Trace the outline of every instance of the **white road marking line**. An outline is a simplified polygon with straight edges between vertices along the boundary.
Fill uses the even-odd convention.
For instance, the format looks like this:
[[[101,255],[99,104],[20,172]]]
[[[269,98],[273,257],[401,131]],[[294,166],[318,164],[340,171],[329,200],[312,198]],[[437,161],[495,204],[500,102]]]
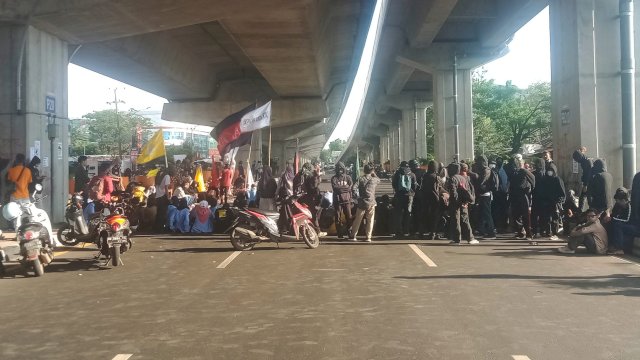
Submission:
[[[425,254],[415,245],[413,244],[409,244],[409,246],[425,263],[430,267],[437,267],[437,265]]]
[[[512,358],[515,360],[531,360],[528,356],[524,355],[512,355]]]
[[[133,354],[118,354],[111,360],[126,360],[130,358]]]
[[[243,252],[241,251],[234,251],[230,256],[217,266],[218,269],[222,269],[227,267],[226,266],[238,256]]]
[[[613,257],[625,262],[636,266],[640,266],[640,264],[637,263],[632,261],[627,260],[618,256],[613,256]]]

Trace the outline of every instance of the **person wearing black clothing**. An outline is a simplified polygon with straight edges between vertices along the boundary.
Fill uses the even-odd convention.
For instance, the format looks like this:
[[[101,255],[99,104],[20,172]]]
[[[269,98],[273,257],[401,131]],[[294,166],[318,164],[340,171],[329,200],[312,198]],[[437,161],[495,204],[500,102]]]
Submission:
[[[425,207],[422,202],[422,194],[421,183],[420,181],[425,173],[425,171],[419,167],[418,161],[414,159],[409,161],[409,167],[416,178],[416,187],[415,194],[411,208],[411,232],[421,238],[425,230],[425,224],[424,220],[425,216],[424,209]]]
[[[45,176],[41,176],[39,171],[39,167],[41,163],[41,161],[39,157],[38,156],[34,156],[31,160],[28,166],[28,167],[31,171],[32,175],[32,181],[33,182],[29,183],[28,190],[29,188],[29,193],[33,193],[35,190],[35,185],[38,184],[42,185],[42,183],[45,178]]]
[[[557,174],[557,168],[553,162],[549,162],[549,166],[546,168],[545,173],[540,182],[539,186],[536,186],[536,190],[540,195],[541,202],[539,210],[540,220],[540,232],[541,236],[545,236],[550,238],[550,240],[558,240],[557,234],[559,228],[560,212],[562,209],[562,205],[565,201],[566,194],[563,180]]]
[[[537,186],[532,190],[531,205],[531,227],[533,236],[538,237],[542,232],[540,227],[542,214],[542,194],[543,190],[541,186]],[[533,169],[532,173],[535,179],[535,184],[542,184],[542,179],[545,174],[545,163],[543,159],[537,158],[533,158]]]
[[[629,192],[625,187],[621,187],[616,190],[614,197],[615,203],[612,209],[610,217],[606,217],[603,222],[609,236],[612,240],[609,245],[607,254],[622,255],[627,251],[632,250],[632,246],[627,246],[632,245],[624,237],[615,239],[618,240],[624,240],[620,243],[613,243],[613,228],[617,226],[627,224],[631,218],[631,210],[629,198]]]
[[[476,195],[476,207],[478,219],[478,225],[477,230],[488,240],[496,238],[495,229],[491,210],[492,198],[492,192],[497,188],[498,182],[497,175],[488,167],[487,158],[484,156],[478,156],[475,160],[476,176],[474,180],[472,177],[472,183],[474,187]]]
[[[75,175],[74,192],[78,193],[83,192],[90,179],[88,175],[87,164],[87,156],[78,156],[78,162],[75,168]],[[88,194],[83,194],[86,195]]]
[[[402,161],[399,168],[395,173],[392,180],[392,186],[394,190],[394,207],[396,218],[396,238],[402,238],[409,233],[410,209],[410,203],[415,193],[417,180],[415,176],[410,169],[407,161]]]
[[[352,185],[353,185],[351,177],[346,174],[346,165],[342,162],[338,162],[335,167],[335,175],[331,178],[331,182],[333,193],[333,203],[335,211],[335,224],[338,238],[341,239],[345,236],[349,237],[349,230],[353,221],[352,216]]]
[[[536,244],[532,237],[530,216],[531,208],[531,195],[536,185],[534,175],[524,168],[524,163],[522,159],[518,158],[514,158],[514,164],[517,168],[510,181],[509,195],[511,203],[512,216],[517,233],[517,239],[528,239],[531,245]]]
[[[447,186],[449,193],[449,208],[448,208],[450,219],[450,244],[460,245],[462,239],[467,240],[468,244],[478,244],[479,242],[473,238],[473,234],[469,220],[469,215],[468,208],[471,203],[464,199],[462,191],[471,191],[472,186],[468,177],[460,174],[461,166],[459,163],[452,163],[448,165],[447,170],[450,177]]]
[[[595,209],[605,216],[608,216],[613,204],[612,193],[611,189],[613,181],[612,175],[607,172],[605,159],[597,159],[593,162],[593,166],[591,170],[591,177],[587,188],[589,207]]]
[[[586,155],[587,149],[584,145],[575,150],[572,156],[573,160],[580,164],[582,170],[582,174],[581,178],[582,188],[580,192],[579,205],[580,212],[584,210],[584,201],[587,197],[588,187],[591,177],[592,162]],[[591,204],[588,205],[591,206]]]
[[[492,215],[496,229],[502,233],[507,231],[508,223],[509,210],[508,195],[508,178],[504,169],[503,159],[500,157],[495,158],[495,168],[493,168],[498,177],[498,190],[493,192],[492,211]],[[490,162],[488,167],[492,168],[492,162]]]
[[[303,194],[300,198],[300,203],[307,205],[311,212],[314,219],[312,219],[316,229],[320,229],[318,221],[321,197],[319,187],[321,180],[318,171],[313,169],[311,163],[305,163],[300,173],[301,184],[300,188]],[[294,177],[294,190],[296,187],[296,181]],[[327,234],[319,233],[318,236],[323,236]]]
[[[275,179],[272,175],[272,170],[270,166],[264,166],[263,168],[262,175],[258,183],[257,192],[259,196],[259,208],[262,210],[275,211],[275,200],[277,189],[277,183]]]
[[[427,172],[422,177],[421,182],[421,201],[424,211],[424,216],[421,216],[419,220],[426,223],[426,228],[428,239],[435,239],[437,232],[437,226],[442,214],[440,200],[442,185],[438,176],[439,168],[438,164],[435,160],[431,160],[428,165]]]

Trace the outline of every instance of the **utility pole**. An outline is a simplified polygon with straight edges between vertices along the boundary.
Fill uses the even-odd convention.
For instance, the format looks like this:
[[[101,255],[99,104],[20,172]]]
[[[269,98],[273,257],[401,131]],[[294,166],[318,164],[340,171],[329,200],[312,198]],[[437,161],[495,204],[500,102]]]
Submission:
[[[121,103],[126,103],[123,101],[118,99],[117,94],[118,87],[113,89],[114,93],[114,101],[112,102],[107,102],[107,104],[111,105],[115,105],[115,112],[117,128],[118,144],[118,156],[121,160],[122,158],[122,142],[120,124],[120,117],[118,111],[118,104]]]

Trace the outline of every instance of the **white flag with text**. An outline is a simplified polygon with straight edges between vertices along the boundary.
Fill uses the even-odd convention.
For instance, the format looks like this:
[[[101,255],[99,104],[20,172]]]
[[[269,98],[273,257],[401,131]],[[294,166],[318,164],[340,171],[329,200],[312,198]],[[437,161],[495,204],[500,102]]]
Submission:
[[[244,115],[241,119],[240,123],[240,127],[241,133],[245,133],[260,129],[266,127],[270,125],[271,111],[271,101],[262,106]]]

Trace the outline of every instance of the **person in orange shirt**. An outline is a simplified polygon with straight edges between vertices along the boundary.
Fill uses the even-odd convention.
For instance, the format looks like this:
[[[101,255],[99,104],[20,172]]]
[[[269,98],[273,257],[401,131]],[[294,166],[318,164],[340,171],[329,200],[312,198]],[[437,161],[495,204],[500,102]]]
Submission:
[[[17,153],[15,159],[13,166],[8,172],[7,179],[15,184],[15,191],[12,192],[10,196],[10,200],[19,203],[30,202],[30,196],[28,188],[29,185],[32,181],[32,174],[28,167],[25,166],[25,154]]]
[[[225,205],[228,201],[227,196],[232,184],[232,180],[233,174],[229,166],[229,164],[225,164],[224,166],[224,170],[222,171],[221,180],[221,194],[220,196],[222,201],[222,197],[224,197],[224,201]]]

